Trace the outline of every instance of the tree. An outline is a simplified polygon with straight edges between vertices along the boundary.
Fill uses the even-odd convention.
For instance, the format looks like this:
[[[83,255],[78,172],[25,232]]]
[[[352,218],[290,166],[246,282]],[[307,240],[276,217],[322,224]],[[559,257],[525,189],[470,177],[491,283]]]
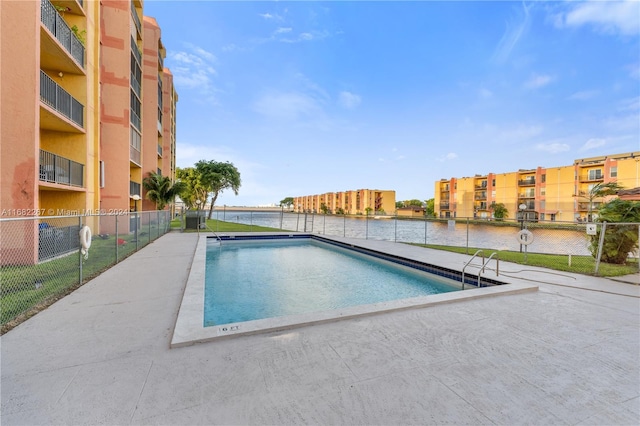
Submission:
[[[500,220],[501,220],[508,217],[508,210],[504,204],[505,203],[497,203],[493,202],[491,205],[491,209],[493,210],[493,215],[495,219]]]
[[[404,202],[402,201],[396,201],[395,205],[396,207],[396,209],[403,208],[404,206]]]
[[[176,178],[184,184],[184,189],[181,193],[180,196],[187,208],[192,209],[197,205],[196,201],[199,200],[201,206],[205,206],[207,200],[208,194],[207,188],[202,183],[199,175],[194,167],[190,167],[186,168],[176,168]]]
[[[407,207],[413,207],[413,206],[417,207],[421,207],[423,206],[423,202],[421,200],[415,199],[410,199],[412,200],[408,200],[404,201],[404,206]]]
[[[201,160],[195,164],[196,171],[199,175],[200,180],[203,186],[207,188],[207,192],[211,195],[211,200],[208,218],[211,219],[213,214],[213,208],[218,197],[225,189],[232,189],[237,196],[241,183],[240,173],[232,163],[228,162],[221,162]]]
[[[146,191],[146,198],[155,203],[157,210],[163,210],[167,204],[173,203],[174,199],[178,195],[184,190],[185,186],[180,180],[172,184],[170,177],[164,176],[151,170],[143,180],[143,186]]]
[[[592,213],[593,211],[593,204],[596,199],[605,197],[611,195],[615,195],[620,190],[624,188],[616,182],[610,182],[606,183],[602,182],[595,185],[590,189],[586,195],[581,195],[584,199],[588,200],[588,210],[587,221],[593,221]]]
[[[280,201],[280,206],[290,208],[292,204],[293,206],[294,200],[294,198],[292,197],[287,197]]]
[[[607,222],[606,226],[601,257],[601,261],[608,263],[621,264],[625,263],[630,252],[638,249],[638,228],[636,223],[640,222],[640,202],[636,201],[622,200],[616,198],[602,206],[599,210],[598,222]],[[600,226],[595,235],[591,236],[590,250],[593,256],[597,256],[601,228]],[[631,225],[619,223],[632,223]]]
[[[324,214],[328,214],[330,211],[329,207],[324,203],[321,203],[320,208],[321,212]]]
[[[373,208],[371,207],[366,207],[365,210],[366,215],[369,216],[373,210]]]
[[[435,200],[436,199],[432,198],[425,201],[426,208],[425,212],[425,216],[428,217],[435,217]]]

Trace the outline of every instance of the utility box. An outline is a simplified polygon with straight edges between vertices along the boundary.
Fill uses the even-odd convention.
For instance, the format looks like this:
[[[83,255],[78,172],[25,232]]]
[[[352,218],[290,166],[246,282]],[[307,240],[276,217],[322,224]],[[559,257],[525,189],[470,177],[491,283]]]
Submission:
[[[204,211],[197,211],[187,210],[185,217],[185,229],[196,229],[201,228],[199,229],[205,228],[206,214],[208,214]]]

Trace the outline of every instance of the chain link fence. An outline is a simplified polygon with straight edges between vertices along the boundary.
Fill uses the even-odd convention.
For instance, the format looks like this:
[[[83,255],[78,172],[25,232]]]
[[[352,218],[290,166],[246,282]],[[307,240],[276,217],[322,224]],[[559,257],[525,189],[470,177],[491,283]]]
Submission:
[[[487,258],[495,251],[500,259],[531,265],[598,276],[603,271],[610,275],[633,273],[639,271],[638,252],[638,243],[640,231],[640,223],[599,223],[544,221],[535,222],[509,219],[499,220],[480,220],[469,218],[445,219],[388,215],[341,215],[310,213],[245,211],[239,210],[215,210],[213,218],[219,221],[249,225],[248,232],[260,226],[290,231],[356,238],[382,240],[424,245],[431,247],[448,249],[455,248],[464,253],[471,255],[481,249]],[[620,272],[611,273],[612,265]],[[622,263],[628,265],[626,269],[619,268]],[[211,229],[216,232],[216,224],[211,224]]]
[[[3,333],[32,312],[58,299],[169,231],[171,218],[169,211],[151,211],[116,215],[56,216],[0,219],[0,321]],[[89,228],[91,237],[87,232],[84,226]]]

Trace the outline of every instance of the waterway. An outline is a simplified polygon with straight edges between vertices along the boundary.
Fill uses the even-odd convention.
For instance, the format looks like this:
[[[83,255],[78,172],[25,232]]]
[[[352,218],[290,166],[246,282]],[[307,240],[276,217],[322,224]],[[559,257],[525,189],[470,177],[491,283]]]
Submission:
[[[262,226],[291,231],[307,232],[316,234],[411,243],[430,244],[515,251],[523,249],[517,238],[522,226],[528,228],[533,234],[533,242],[526,247],[527,252],[572,255],[590,255],[589,247],[590,239],[586,232],[584,224],[568,224],[570,229],[550,229],[534,223],[517,223],[512,220],[512,226],[497,226],[468,223],[461,221],[441,221],[387,217],[363,216],[359,217],[280,212],[265,212],[230,210],[214,210],[213,219],[255,226]]]

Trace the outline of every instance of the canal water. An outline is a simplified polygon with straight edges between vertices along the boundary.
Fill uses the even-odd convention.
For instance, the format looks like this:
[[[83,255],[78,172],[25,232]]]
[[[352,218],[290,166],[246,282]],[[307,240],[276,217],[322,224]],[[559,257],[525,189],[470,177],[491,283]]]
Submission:
[[[213,218],[218,220],[256,226],[262,226],[291,231],[307,232],[315,234],[410,243],[431,244],[499,250],[519,251],[522,247],[517,238],[522,226],[527,227],[533,234],[533,242],[526,248],[528,252],[552,254],[590,255],[589,246],[590,240],[585,231],[585,225],[573,224],[561,229],[551,229],[532,223],[521,224],[511,220],[512,226],[499,226],[468,223],[461,221],[438,221],[389,217],[364,216],[360,217],[297,213],[224,210],[214,210]]]

